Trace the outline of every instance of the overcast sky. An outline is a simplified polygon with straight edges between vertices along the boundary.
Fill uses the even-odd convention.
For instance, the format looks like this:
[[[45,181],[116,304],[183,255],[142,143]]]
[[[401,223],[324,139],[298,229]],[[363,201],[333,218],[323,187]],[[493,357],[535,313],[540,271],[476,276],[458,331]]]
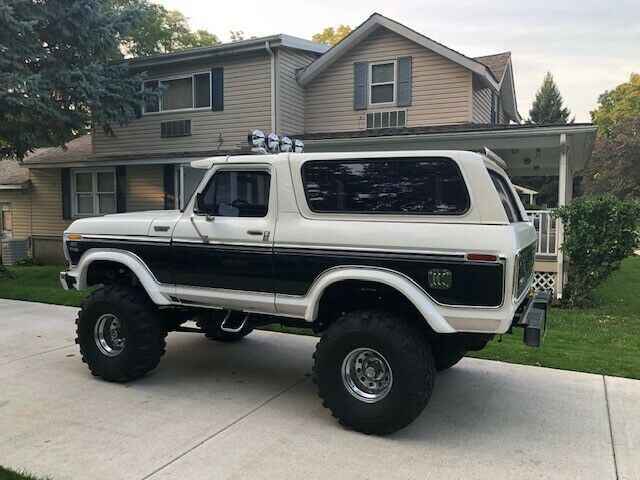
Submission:
[[[205,28],[216,34],[225,42],[229,40],[229,30],[243,30],[246,37],[282,33],[307,38],[327,27],[345,23],[355,28],[374,12],[390,17],[447,46],[471,57],[511,50],[513,56],[515,80],[520,114],[526,119],[533,97],[548,69],[552,72],[567,105],[575,115],[578,122],[590,122],[589,111],[595,108],[598,94],[628,80],[630,72],[640,72],[640,0],[398,0],[343,0],[299,1],[288,0],[256,1],[156,0],[167,8],[180,10],[188,17],[192,28]]]

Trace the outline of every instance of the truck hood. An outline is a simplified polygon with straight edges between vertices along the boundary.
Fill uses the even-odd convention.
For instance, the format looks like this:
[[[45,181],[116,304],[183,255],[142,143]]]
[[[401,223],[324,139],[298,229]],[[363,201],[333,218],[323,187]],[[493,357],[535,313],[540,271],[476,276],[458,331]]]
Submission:
[[[71,233],[87,235],[91,234],[108,235],[133,236],[153,236],[170,237],[177,222],[181,217],[183,213],[178,210],[158,210],[156,211],[149,211],[107,215],[98,217],[85,218],[74,221],[65,232],[66,234]]]

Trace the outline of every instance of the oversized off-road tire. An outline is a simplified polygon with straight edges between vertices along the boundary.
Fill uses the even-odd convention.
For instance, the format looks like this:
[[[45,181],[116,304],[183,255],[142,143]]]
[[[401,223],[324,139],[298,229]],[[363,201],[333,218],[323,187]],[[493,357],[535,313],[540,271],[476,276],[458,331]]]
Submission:
[[[434,361],[424,334],[416,326],[394,313],[376,310],[363,310],[350,313],[342,317],[328,327],[317,345],[314,356],[313,379],[324,405],[341,424],[367,434],[387,435],[405,427],[418,417],[428,403],[432,392],[435,373]]]
[[[198,314],[196,321],[197,326],[203,330],[207,338],[213,340],[223,342],[235,342],[240,340],[253,331],[253,327],[248,323],[238,332],[229,332],[223,331],[220,327],[224,318],[231,313],[227,310],[214,310]],[[231,312],[232,315],[245,315],[241,312]]]
[[[443,346],[433,345],[432,348],[432,353],[435,363],[435,367],[437,371],[443,371],[455,365],[464,357],[467,352],[466,350]]]
[[[131,287],[119,285],[110,285],[94,292],[84,301],[76,322],[77,328],[77,338],[83,362],[87,363],[92,374],[110,382],[124,382],[140,377],[155,368],[165,351],[166,328],[160,319],[156,308],[144,293]]]

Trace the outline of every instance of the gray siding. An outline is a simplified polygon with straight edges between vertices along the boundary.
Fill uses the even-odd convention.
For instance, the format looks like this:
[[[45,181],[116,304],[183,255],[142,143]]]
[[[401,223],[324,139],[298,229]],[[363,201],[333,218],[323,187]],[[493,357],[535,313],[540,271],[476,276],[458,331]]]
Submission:
[[[412,105],[408,107],[407,121],[409,126],[437,125],[462,123],[470,121],[472,106],[472,76],[471,72],[457,64],[384,28],[380,28],[352,50],[348,52],[309,84],[305,90],[306,132],[319,132],[344,131],[365,129],[366,111],[385,111],[393,108],[370,108],[369,110],[353,111],[353,63],[357,60],[375,61],[392,60],[402,56],[410,55],[413,59]]]
[[[305,132],[305,113],[304,90],[296,81],[296,70],[303,68],[310,64],[318,56],[316,55],[290,49],[283,48],[277,50],[277,68],[276,93],[277,103],[276,120],[278,133],[290,135]]]
[[[473,109],[472,120],[474,123],[485,124],[489,124],[491,120],[491,89],[482,87],[477,80],[474,79],[473,84]]]
[[[266,53],[187,65],[178,64],[168,68],[151,70],[147,73],[149,78],[178,76],[184,74],[208,71],[215,66],[224,66],[224,111],[214,112],[209,109],[196,111],[166,112],[144,115],[125,126],[114,128],[116,137],[109,137],[99,133],[94,136],[94,148],[96,157],[123,155],[193,152],[198,151],[230,150],[246,144],[246,135],[249,130],[257,128],[269,131],[270,127],[270,60]],[[192,136],[176,138],[160,138],[160,123],[164,120],[192,119]]]

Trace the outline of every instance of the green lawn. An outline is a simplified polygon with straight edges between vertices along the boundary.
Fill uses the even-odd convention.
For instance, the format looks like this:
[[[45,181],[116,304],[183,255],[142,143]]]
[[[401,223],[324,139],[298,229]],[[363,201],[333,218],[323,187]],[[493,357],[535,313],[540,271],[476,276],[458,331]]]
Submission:
[[[595,294],[600,306],[587,309],[551,309],[548,330],[543,346],[537,349],[525,347],[522,341],[522,329],[515,329],[513,335],[504,335],[501,342],[497,337],[484,351],[469,354],[472,356],[509,362],[627,377],[640,379],[640,256],[624,260],[621,271],[615,273]],[[80,304],[87,292],[63,291],[58,280],[58,273],[63,267],[46,266],[42,267],[14,267],[9,270],[15,274],[14,278],[8,279],[0,277],[0,297],[76,306]],[[270,326],[270,330],[307,334],[307,330]]]
[[[39,477],[35,477],[30,475],[26,473],[19,473],[12,470],[7,469],[4,467],[0,466],[0,480],[46,480]]]

